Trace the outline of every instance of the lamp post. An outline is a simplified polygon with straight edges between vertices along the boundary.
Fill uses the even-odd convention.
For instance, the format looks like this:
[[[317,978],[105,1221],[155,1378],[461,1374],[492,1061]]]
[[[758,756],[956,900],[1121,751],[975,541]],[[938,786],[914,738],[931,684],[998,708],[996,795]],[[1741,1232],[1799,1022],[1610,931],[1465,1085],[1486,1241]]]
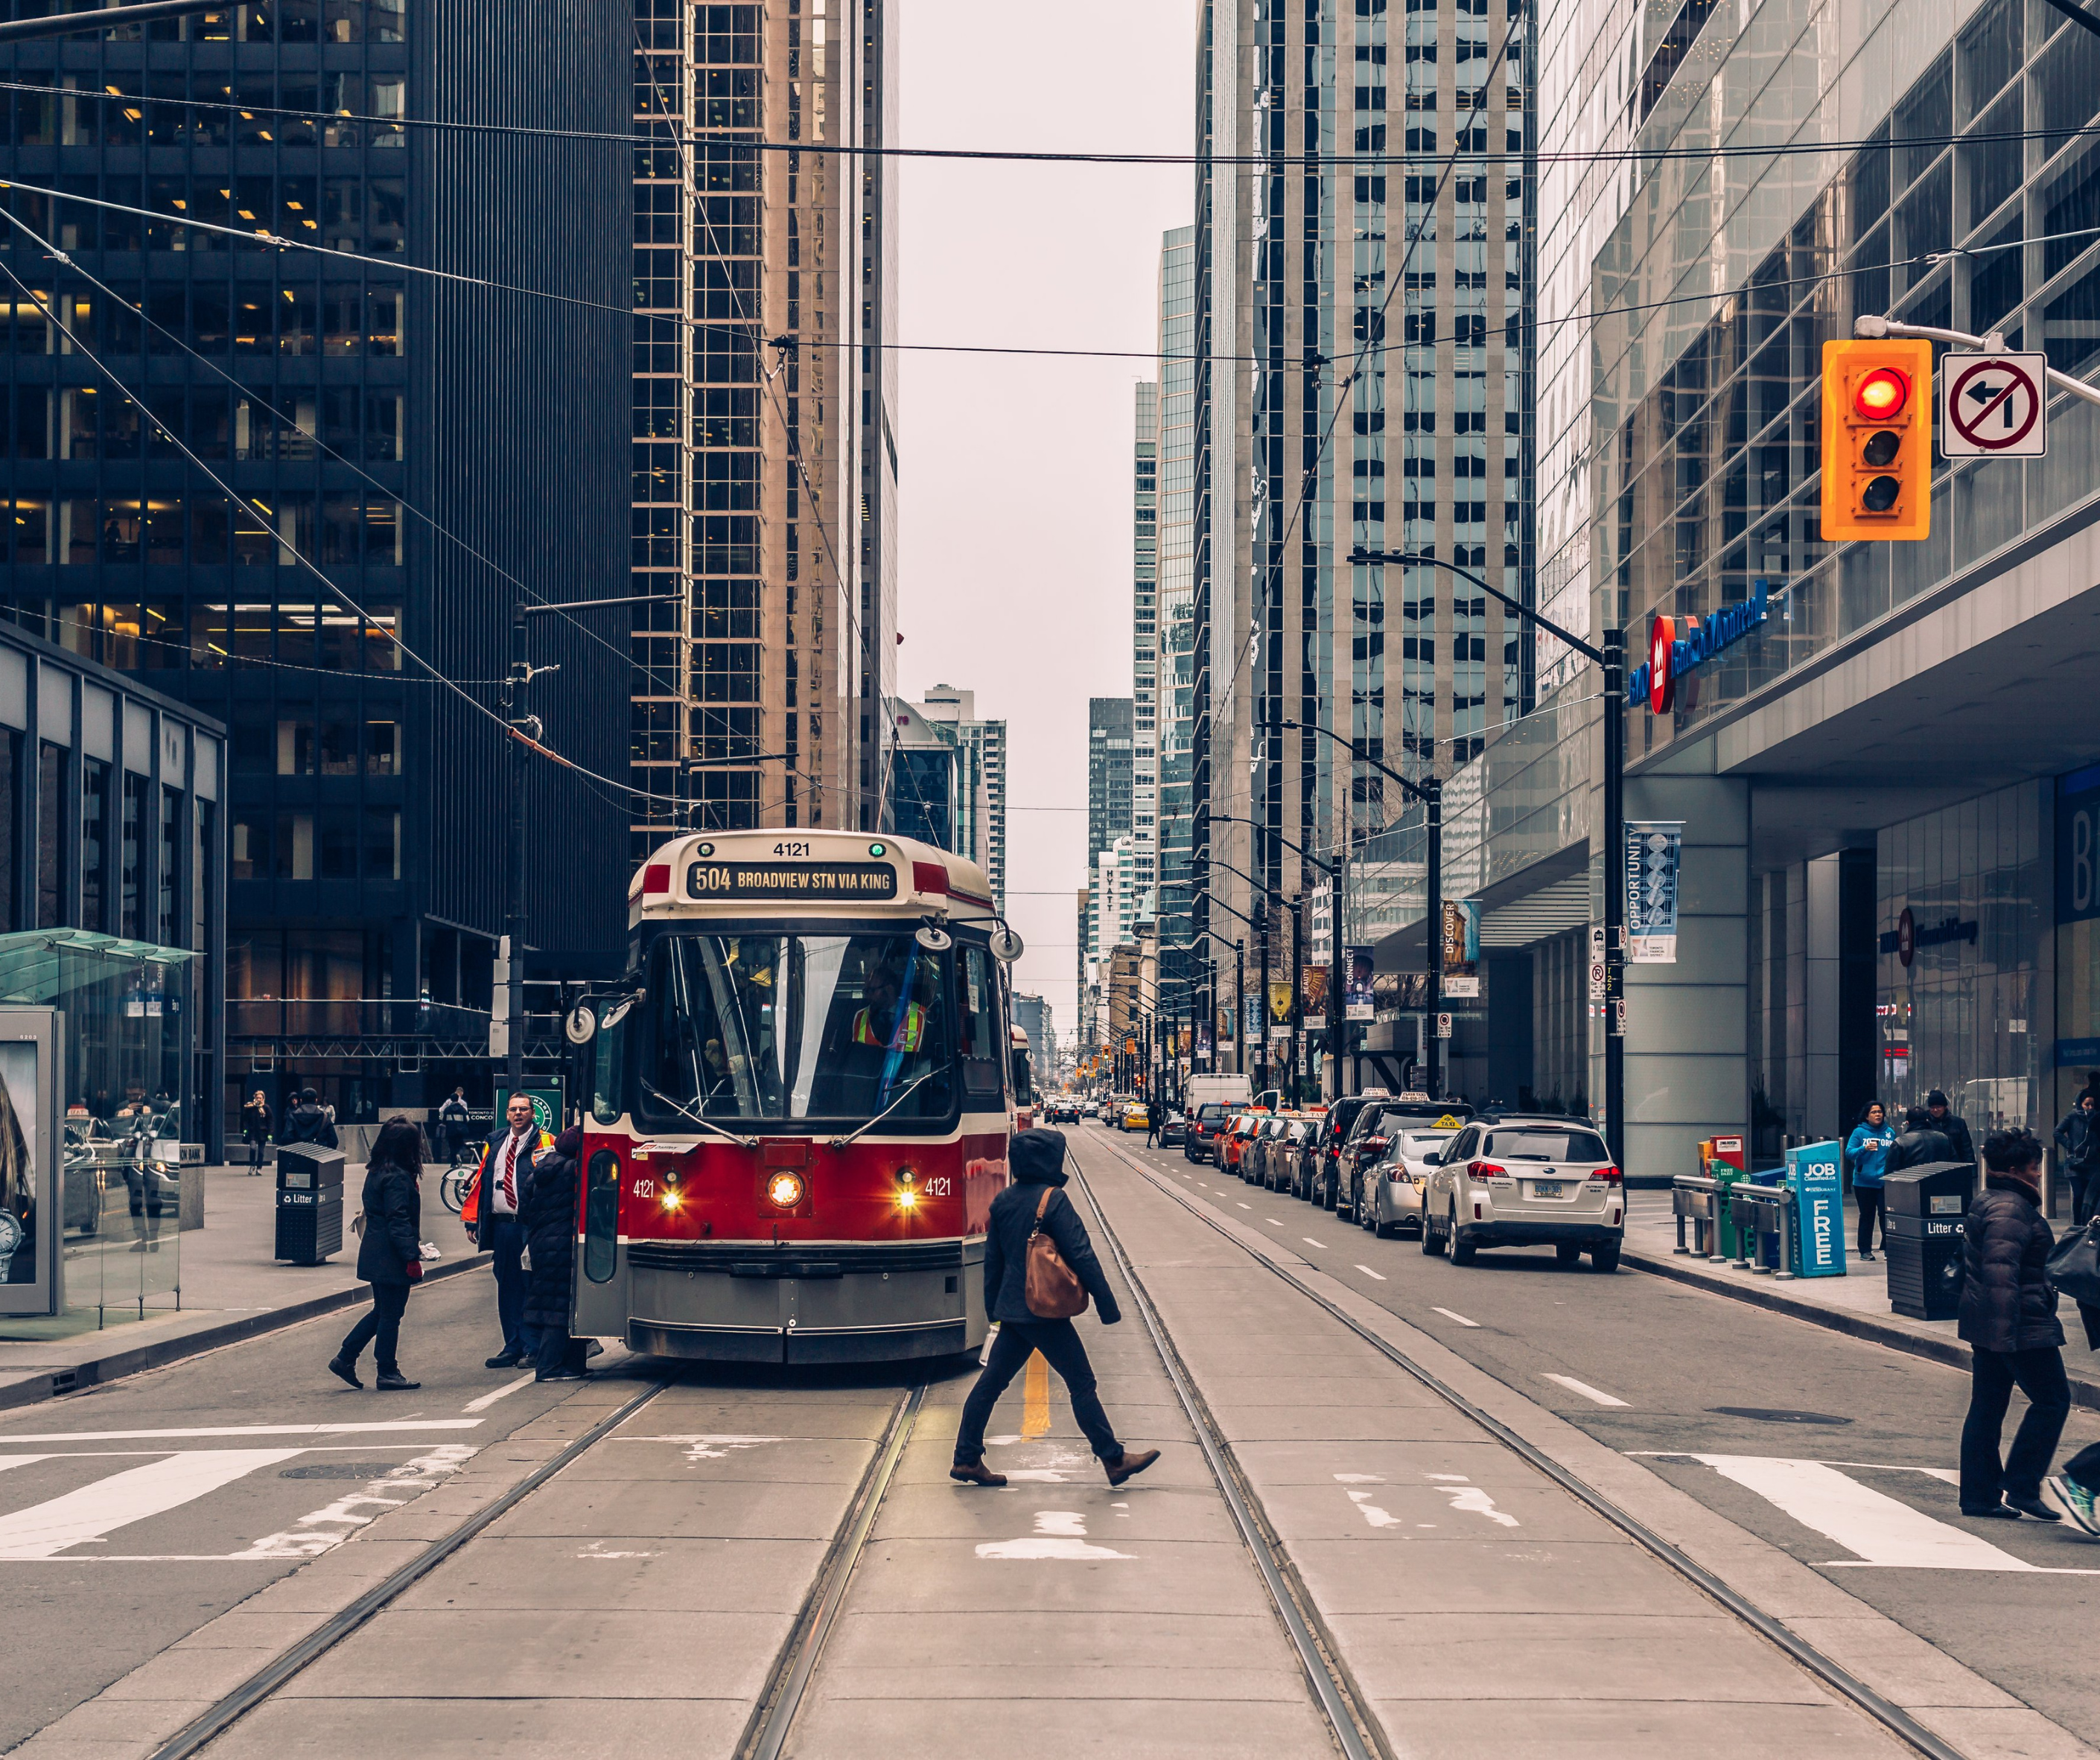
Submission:
[[[1441,783],[1432,773],[1419,784],[1357,749],[1356,742],[1320,724],[1285,718],[1278,725],[1285,728],[1307,727],[1348,746],[1352,761],[1369,764],[1424,805],[1427,828],[1425,942],[1426,990],[1424,1016],[1424,1056],[1429,1094],[1437,1097],[1443,1086],[1440,1043],[1436,1034],[1441,999],[1442,934],[1441,849]]]
[[[1244,990],[1244,938],[1233,941],[1236,970],[1234,1035],[1236,1074],[1246,1074],[1244,1048],[1245,1031]],[[1251,919],[1207,890],[1203,895],[1213,904],[1253,929],[1258,925]],[[1205,934],[1220,941],[1224,938],[1207,927]]]
[[[1603,785],[1605,937],[1605,1132],[1614,1161],[1624,1168],[1626,896],[1622,779],[1625,755],[1625,630],[1616,624],[1604,631],[1602,648],[1592,645],[1467,570],[1438,558],[1410,553],[1358,549],[1349,556],[1352,564],[1418,566],[1440,568],[1472,585],[1599,665],[1603,673],[1604,772]]]
[[[1341,956],[1342,942],[1338,933],[1342,922],[1342,871],[1338,866],[1327,862],[1277,832],[1239,816],[1211,812],[1208,816],[1211,823],[1238,823],[1273,837],[1307,863],[1328,875],[1332,885],[1333,915],[1337,930],[1330,959],[1330,992],[1333,972]],[[1293,902],[1294,944],[1293,1056],[1294,1086],[1302,1050],[1303,1018],[1301,921],[1297,904]],[[1347,1022],[1338,1018],[1327,1030],[1336,1049],[1338,1079],[1348,1030]],[[1218,862],[1236,874],[1240,871],[1224,863]],[[1330,1008],[1335,1005],[1330,993]]]

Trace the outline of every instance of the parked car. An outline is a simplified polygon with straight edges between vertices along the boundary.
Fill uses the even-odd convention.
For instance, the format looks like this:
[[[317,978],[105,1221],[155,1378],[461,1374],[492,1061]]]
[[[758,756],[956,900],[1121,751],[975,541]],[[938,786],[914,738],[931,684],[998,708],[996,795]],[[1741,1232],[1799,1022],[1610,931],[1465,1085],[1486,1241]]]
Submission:
[[[1187,1122],[1184,1115],[1176,1110],[1168,1113],[1161,1127],[1158,1139],[1158,1146],[1163,1149],[1184,1145],[1186,1137]]]
[[[1277,1153],[1278,1145],[1283,1142],[1293,1121],[1286,1115],[1277,1114],[1265,1118],[1251,1143],[1249,1160],[1243,1163],[1243,1177],[1251,1183],[1267,1188],[1274,1184],[1275,1172],[1281,1159]]]
[[[1365,1106],[1387,1097],[1384,1089],[1376,1089],[1365,1094],[1343,1097],[1330,1102],[1309,1145],[1305,1176],[1308,1183],[1308,1199],[1326,1210],[1335,1209],[1339,1184],[1339,1169],[1340,1153],[1352,1127]]]
[[[1419,1100],[1387,1100],[1361,1113],[1339,1158],[1337,1214],[1360,1222],[1359,1200],[1370,1184],[1370,1176],[1396,1133],[1410,1128],[1455,1130],[1472,1117],[1471,1109],[1464,1102]]]
[[[1220,1140],[1230,1124],[1231,1111],[1224,1103],[1207,1102],[1200,1105],[1189,1120],[1183,1145],[1185,1159],[1198,1163],[1218,1160]]]
[[[1239,1173],[1244,1180],[1247,1176],[1242,1171],[1247,1149],[1266,1114],[1248,1111],[1235,1114],[1226,1133],[1220,1140],[1219,1164],[1222,1171]]]
[[[1319,1145],[1326,1123],[1327,1108],[1323,1105],[1307,1109],[1301,1117],[1304,1129],[1290,1141],[1287,1173],[1282,1186],[1295,1197],[1310,1200],[1319,1162]]]
[[[1626,1199],[1622,1176],[1599,1133],[1586,1120],[1541,1115],[1522,1118],[1505,1115],[1492,1122],[1471,1122],[1458,1131],[1432,1173],[1423,1195],[1423,1251],[1434,1256],[1448,1250],[1454,1264],[1469,1265],[1481,1246],[1552,1244],[1562,1264],[1573,1264],[1586,1250],[1600,1273],[1617,1269],[1625,1231]]]
[[[1392,1134],[1367,1182],[1369,1196],[1357,1220],[1383,1239],[1405,1232],[1420,1233],[1423,1195],[1432,1172],[1456,1132],[1401,1128]]]

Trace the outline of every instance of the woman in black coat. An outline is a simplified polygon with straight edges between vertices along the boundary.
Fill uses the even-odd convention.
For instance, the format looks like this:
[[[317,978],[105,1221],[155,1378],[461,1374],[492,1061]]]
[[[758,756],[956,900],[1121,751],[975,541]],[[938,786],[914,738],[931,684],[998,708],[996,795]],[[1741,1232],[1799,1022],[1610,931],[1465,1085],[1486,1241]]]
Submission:
[[[1960,1301],[1958,1332],[1972,1348],[1972,1397],[1961,1434],[1959,1501],[1964,1515],[2058,1521],[2058,1513],[2041,1501],[2042,1482],[2071,1409],[2070,1391],[2061,1356],[2066,1337],[2057,1316],[2057,1296],[2046,1276],[2054,1233],[2040,1210],[2040,1145],[2024,1129],[1993,1131],[1984,1142],[1985,1187],[1965,1217],[1964,1281]],[[2015,1384],[2030,1401],[2009,1456],[2001,1460],[1999,1438]]]
[[[587,1346],[569,1333],[582,1134],[581,1127],[571,1127],[535,1161],[521,1203],[521,1220],[526,1233],[531,1266],[523,1322],[527,1338],[535,1341],[536,1378],[540,1381],[581,1379]]]
[[[271,1140],[276,1120],[264,1094],[258,1089],[240,1114],[243,1139],[249,1149],[249,1171],[252,1176],[259,1175],[262,1168],[265,1148]]]
[[[372,1148],[364,1186],[357,1275],[372,1286],[373,1303],[344,1339],[328,1368],[353,1387],[363,1387],[356,1374],[357,1361],[366,1344],[376,1339],[377,1387],[382,1391],[412,1391],[421,1384],[402,1377],[396,1358],[399,1330],[411,1286],[421,1278],[419,1181],[421,1162],[421,1134],[417,1124],[400,1114],[385,1123]]]

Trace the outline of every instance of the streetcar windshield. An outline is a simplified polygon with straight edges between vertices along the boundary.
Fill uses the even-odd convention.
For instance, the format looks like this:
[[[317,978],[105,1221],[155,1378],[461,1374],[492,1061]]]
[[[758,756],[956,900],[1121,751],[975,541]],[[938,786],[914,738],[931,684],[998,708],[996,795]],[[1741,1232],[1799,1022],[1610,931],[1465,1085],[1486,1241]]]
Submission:
[[[692,934],[671,934],[655,942],[644,966],[646,1001],[601,1049],[600,1092],[624,1092],[638,1121],[673,1134],[695,1114],[712,1123],[871,1119],[892,1108],[886,1123],[948,1118],[956,1110],[959,1039],[965,1081],[977,1074],[977,1041],[994,1042],[1000,1012],[983,950],[968,946],[930,954],[907,933]],[[968,982],[958,987],[955,964],[966,962]],[[607,1059],[627,1066],[619,1073],[603,1067]]]

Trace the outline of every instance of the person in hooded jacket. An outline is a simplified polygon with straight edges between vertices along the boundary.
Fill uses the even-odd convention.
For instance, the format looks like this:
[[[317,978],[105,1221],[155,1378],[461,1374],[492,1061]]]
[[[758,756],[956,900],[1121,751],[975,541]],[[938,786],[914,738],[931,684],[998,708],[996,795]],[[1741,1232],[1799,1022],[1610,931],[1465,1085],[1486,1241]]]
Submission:
[[[332,1149],[339,1147],[337,1131],[329,1112],[320,1105],[316,1090],[308,1086],[301,1092],[294,1105],[288,1109],[279,1131],[280,1145],[311,1144]]]
[[[2096,1095],[2089,1088],[2078,1094],[2071,1110],[2054,1130],[2054,1139],[2064,1152],[2063,1169],[2072,1187],[2074,1224],[2081,1226],[2089,1220],[2100,1198],[2100,1105],[2096,1105]]]
[[[1071,1319],[1040,1319],[1028,1308],[1026,1296],[1028,1243],[1039,1225],[1098,1307],[1103,1325],[1118,1324],[1121,1312],[1076,1208],[1064,1190],[1065,1138],[1059,1131],[1039,1128],[1017,1133],[1010,1140],[1007,1165],[1012,1181],[991,1203],[985,1252],[985,1299],[987,1317],[999,1326],[983,1369],[965,1403],[960,1423],[950,1476],[960,1481],[998,1488],[1008,1480],[983,1467],[986,1428],[996,1401],[1037,1350],[1065,1383],[1074,1414],[1114,1487],[1157,1462],[1158,1449],[1129,1453],[1117,1438],[1099,1400],[1091,1363]]]
[[[1935,1088],[1928,1093],[1926,1104],[1930,1127],[1947,1136],[1954,1159],[1975,1164],[1976,1151],[1966,1121],[1952,1111],[1945,1092]]]
[[[1868,1103],[1844,1148],[1844,1162],[1850,1173],[1859,1214],[1857,1256],[1863,1260],[1872,1260],[1876,1219],[1881,1219],[1882,1237],[1886,1244],[1886,1228],[1883,1183],[1886,1162],[1896,1136],[1887,1123],[1884,1107],[1877,1100]]]
[[[586,1341],[571,1336],[570,1326],[579,1176],[584,1133],[580,1126],[571,1126],[534,1160],[519,1213],[531,1264],[523,1320],[526,1332],[535,1342],[536,1378],[541,1382],[584,1378]]]
[[[1965,1218],[1964,1279],[1959,1308],[1959,1334],[1972,1348],[1972,1396],[1961,1439],[1959,1504],[1965,1516],[2058,1521],[2058,1511],[2041,1501],[2042,1482],[2069,1414],[2071,1398],[2061,1353],[2065,1340],[2046,1267],[2054,1236],[2040,1209],[2041,1145],[2024,1129],[1993,1131],[1984,1142],[1985,1182]],[[2030,1402],[2008,1457],[2001,1459],[2000,1441],[2012,1390],[2016,1385]]]
[[[410,1289],[422,1277],[419,1187],[423,1137],[417,1124],[399,1114],[383,1126],[373,1145],[363,1189],[362,1225],[356,1274],[371,1286],[373,1303],[352,1328],[327,1368],[353,1387],[363,1387],[355,1367],[366,1343],[376,1342],[377,1387],[382,1391],[412,1391],[421,1385],[402,1376],[398,1362],[398,1337]]]

